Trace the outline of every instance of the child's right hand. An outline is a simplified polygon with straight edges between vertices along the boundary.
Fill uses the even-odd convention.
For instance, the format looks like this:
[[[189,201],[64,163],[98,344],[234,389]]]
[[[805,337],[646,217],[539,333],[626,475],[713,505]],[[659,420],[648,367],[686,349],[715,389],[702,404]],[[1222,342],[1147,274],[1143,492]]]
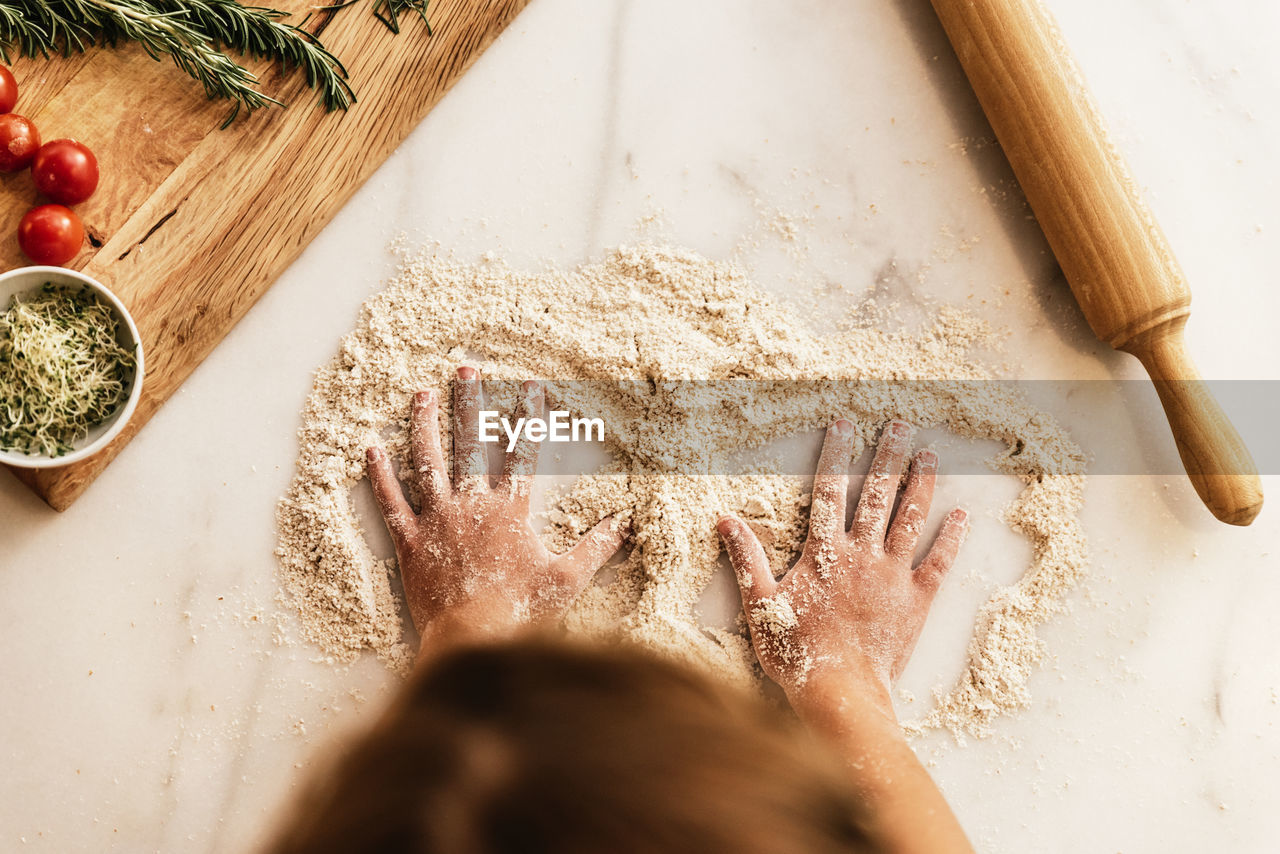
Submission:
[[[912,569],[917,543],[928,514],[939,460],[932,451],[922,451],[913,458],[897,512],[889,522],[909,453],[909,425],[895,420],[886,426],[848,531],[844,525],[853,439],[852,424],[841,419],[828,430],[815,476],[809,535],[800,559],[780,581],[775,581],[761,544],[744,522],[729,516],[718,524],[736,574],[754,646],[765,673],[780,684],[801,716],[825,718],[848,710],[849,703],[871,700],[874,708],[892,718],[889,685],[906,666],[939,585],[955,559],[967,529],[967,512],[958,508],[949,512],[933,545],[918,566]]]
[[[416,514],[407,501],[385,452],[377,447],[368,450],[368,470],[378,504],[394,543],[407,604],[426,651],[460,641],[493,640],[508,636],[525,626],[554,625],[607,559],[619,549],[627,532],[612,516],[601,521],[577,545],[564,554],[551,554],[543,543],[528,513],[539,445],[524,436],[506,459],[501,477],[492,486],[478,429],[481,388],[480,374],[472,367],[461,367],[454,388],[453,479],[447,473],[438,425],[438,405],[434,390],[415,395],[412,412],[411,438],[412,473],[422,497],[421,511]],[[519,402],[521,418],[544,417],[544,391],[537,382],[524,383]]]

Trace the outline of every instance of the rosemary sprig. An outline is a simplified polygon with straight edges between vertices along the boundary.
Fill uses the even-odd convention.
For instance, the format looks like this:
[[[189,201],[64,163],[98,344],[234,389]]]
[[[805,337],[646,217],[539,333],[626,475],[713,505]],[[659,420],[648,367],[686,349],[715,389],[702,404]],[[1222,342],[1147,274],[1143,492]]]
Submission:
[[[317,90],[326,110],[348,109],[356,99],[348,81],[346,68],[314,35],[301,27],[280,22],[289,14],[272,8],[242,5],[234,0],[158,0],[157,8],[203,22],[202,29],[216,47],[233,50],[256,59],[266,59],[278,62],[286,69],[301,69],[309,87]]]
[[[257,77],[229,56],[227,51],[276,63],[287,70],[300,70],[327,110],[347,109],[355,100],[345,67],[316,37],[301,26],[283,22],[289,13],[265,7],[243,5],[235,0],[0,0],[0,56],[7,64],[13,55],[38,57],[82,51],[95,44],[115,45],[123,41],[137,42],[155,60],[168,56],[182,71],[200,83],[209,99],[228,99],[233,103],[223,127],[228,125],[242,112],[282,103],[261,91]],[[399,33],[399,14],[413,10],[425,20],[428,0],[373,0],[373,14],[394,33]]]
[[[33,20],[24,15],[20,9],[8,4],[0,4],[0,58],[7,64],[12,61],[11,50],[16,47],[19,54],[28,56],[47,55],[46,46],[51,39],[44,30]]]
[[[373,13],[391,32],[396,34],[400,33],[399,15],[404,12],[416,12],[427,27],[428,36],[433,34],[427,15],[428,0],[374,0],[373,7]]]
[[[11,49],[16,45],[19,55],[48,57],[52,51],[67,55],[73,50],[81,51],[94,42],[93,28],[96,24],[65,19],[47,3],[40,0],[0,1],[0,54],[6,63],[11,61]]]
[[[113,45],[122,40],[137,41],[151,57],[158,60],[167,54],[181,70],[199,82],[210,99],[223,98],[233,101],[233,106],[223,124],[224,128],[234,121],[242,108],[252,111],[268,104],[283,105],[279,101],[257,90],[257,77],[219,50],[212,38],[195,24],[196,17],[180,11],[165,12],[141,0],[59,0],[68,7],[97,8],[102,14],[99,20],[103,41]]]

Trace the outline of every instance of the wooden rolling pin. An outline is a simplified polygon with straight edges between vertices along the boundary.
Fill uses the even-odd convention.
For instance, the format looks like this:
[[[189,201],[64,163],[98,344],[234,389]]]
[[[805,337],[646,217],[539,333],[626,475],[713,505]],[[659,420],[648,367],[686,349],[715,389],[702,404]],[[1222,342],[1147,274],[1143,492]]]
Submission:
[[[931,0],[934,7],[1080,306],[1096,336],[1113,347],[1136,355],[1151,376],[1170,424],[1182,462],[1199,496],[1218,519],[1234,525],[1249,525],[1260,511],[1264,498],[1252,456],[1201,379],[1185,348],[1183,332],[1189,313],[1190,291],[1163,234],[1143,200],[1120,154],[1111,146],[1104,124],[1049,12],[1036,0]]]

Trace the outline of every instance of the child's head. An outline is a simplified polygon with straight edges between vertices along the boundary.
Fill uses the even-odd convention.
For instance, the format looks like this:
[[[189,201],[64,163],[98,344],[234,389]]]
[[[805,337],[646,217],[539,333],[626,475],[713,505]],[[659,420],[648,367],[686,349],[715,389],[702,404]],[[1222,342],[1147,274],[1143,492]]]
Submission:
[[[593,649],[538,640],[468,650],[449,654],[413,678],[396,705],[312,793],[274,849],[276,854],[377,852],[615,854],[647,852],[793,852],[809,854],[866,850],[858,824],[859,808],[838,767],[791,722],[759,701],[716,686],[690,672],[632,649]]]

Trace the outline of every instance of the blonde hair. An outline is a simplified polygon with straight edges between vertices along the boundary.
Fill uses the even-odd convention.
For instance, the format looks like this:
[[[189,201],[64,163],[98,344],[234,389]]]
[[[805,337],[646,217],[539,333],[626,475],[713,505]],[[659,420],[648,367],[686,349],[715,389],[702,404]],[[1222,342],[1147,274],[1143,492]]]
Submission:
[[[326,777],[316,783],[271,851],[275,854],[387,852],[446,854],[505,854],[511,852],[570,854],[729,853],[821,854],[870,850],[860,829],[860,808],[837,764],[789,719],[760,700],[712,683],[697,674],[634,649],[532,640],[453,651],[414,676],[394,706]]]

